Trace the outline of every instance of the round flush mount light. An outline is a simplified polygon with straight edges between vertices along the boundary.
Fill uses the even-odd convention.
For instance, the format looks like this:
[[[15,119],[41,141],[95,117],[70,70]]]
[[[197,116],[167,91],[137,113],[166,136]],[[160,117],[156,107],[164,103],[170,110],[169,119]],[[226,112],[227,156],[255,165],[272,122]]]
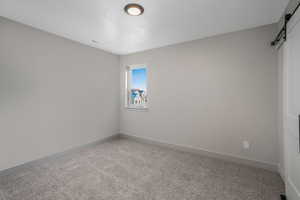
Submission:
[[[143,14],[144,10],[144,9],[141,5],[132,3],[131,4],[127,4],[124,8],[125,12],[129,15],[134,16],[138,16]]]

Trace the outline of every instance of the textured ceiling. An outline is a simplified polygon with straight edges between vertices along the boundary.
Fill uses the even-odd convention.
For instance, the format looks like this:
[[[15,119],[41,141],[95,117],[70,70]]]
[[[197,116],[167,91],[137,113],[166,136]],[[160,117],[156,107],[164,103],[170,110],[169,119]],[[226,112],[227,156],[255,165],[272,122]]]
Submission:
[[[89,0],[85,1],[81,0],[0,0],[0,15],[5,17],[63,37],[117,54],[127,54],[168,45],[197,39],[219,34],[245,29],[273,23],[277,22],[282,14],[289,0],[142,0],[138,1],[118,0]],[[123,9],[126,3],[139,3],[145,7],[145,13],[141,16],[136,17],[126,15]],[[97,41],[97,43],[91,42],[93,40]]]

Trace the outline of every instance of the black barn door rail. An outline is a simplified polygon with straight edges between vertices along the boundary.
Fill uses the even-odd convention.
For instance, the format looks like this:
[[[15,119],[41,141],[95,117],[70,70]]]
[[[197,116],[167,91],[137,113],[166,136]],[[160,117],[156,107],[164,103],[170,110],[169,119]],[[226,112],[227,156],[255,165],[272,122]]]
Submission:
[[[294,15],[300,6],[300,2],[299,2],[294,11],[291,13],[286,14],[284,18],[284,25],[283,27],[277,35],[275,39],[271,42],[271,46],[276,46],[283,38],[283,41],[286,41],[287,37],[287,25],[288,23]]]

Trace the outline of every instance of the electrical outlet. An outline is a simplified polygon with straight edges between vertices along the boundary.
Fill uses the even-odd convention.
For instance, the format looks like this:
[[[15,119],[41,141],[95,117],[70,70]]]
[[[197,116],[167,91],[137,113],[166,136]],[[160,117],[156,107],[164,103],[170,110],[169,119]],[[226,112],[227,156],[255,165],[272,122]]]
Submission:
[[[249,141],[245,141],[247,140],[243,141],[243,148],[247,150],[250,149],[250,145]]]

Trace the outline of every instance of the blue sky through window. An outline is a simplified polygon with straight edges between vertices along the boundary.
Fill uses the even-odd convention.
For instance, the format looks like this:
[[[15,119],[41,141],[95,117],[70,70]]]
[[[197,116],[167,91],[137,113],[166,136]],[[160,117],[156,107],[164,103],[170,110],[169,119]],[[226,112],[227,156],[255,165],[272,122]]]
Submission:
[[[146,91],[147,87],[147,72],[146,68],[139,68],[137,69],[133,69],[132,72],[132,89],[140,89]]]

